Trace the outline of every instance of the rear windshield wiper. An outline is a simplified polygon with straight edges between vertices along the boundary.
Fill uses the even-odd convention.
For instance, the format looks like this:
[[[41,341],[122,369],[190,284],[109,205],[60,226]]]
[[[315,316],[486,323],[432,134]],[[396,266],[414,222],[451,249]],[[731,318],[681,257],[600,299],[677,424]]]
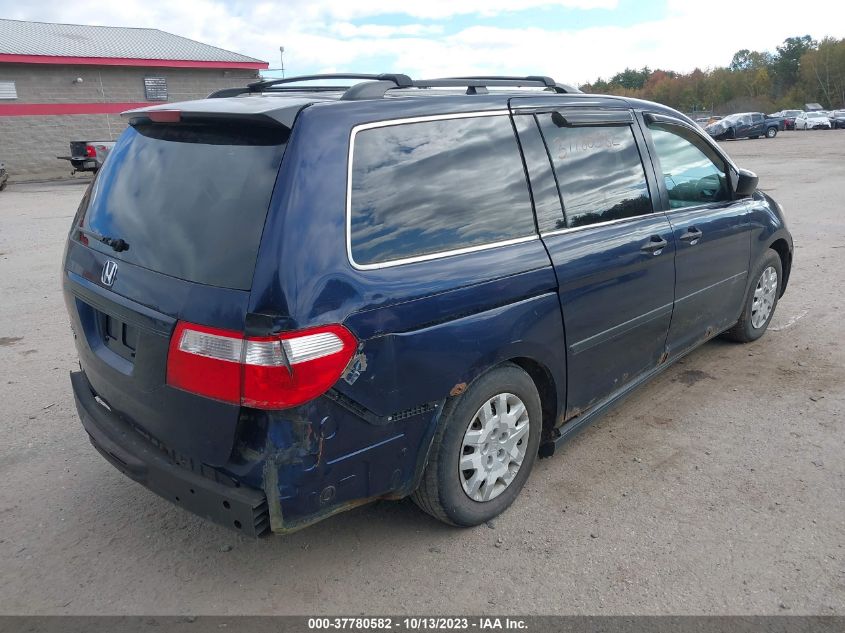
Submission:
[[[129,249],[129,244],[121,238],[116,238],[102,235],[98,233],[77,226],[76,230],[85,235],[103,243],[113,249],[114,251],[119,252],[125,251]]]

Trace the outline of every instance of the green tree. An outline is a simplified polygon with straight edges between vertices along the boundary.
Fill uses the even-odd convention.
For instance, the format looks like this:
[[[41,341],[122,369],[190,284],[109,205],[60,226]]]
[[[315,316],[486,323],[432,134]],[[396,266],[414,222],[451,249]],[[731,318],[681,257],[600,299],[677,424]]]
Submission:
[[[776,48],[776,53],[743,49],[734,54],[729,65],[706,70],[696,69],[686,75],[667,70],[651,70],[646,66],[639,70],[628,68],[606,80],[599,79],[581,87],[586,92],[600,92],[640,98],[659,102],[681,110],[694,111],[713,109],[723,114],[732,111],[755,110],[768,111],[800,107],[808,101],[819,101],[829,107],[845,107],[845,39],[839,40],[827,38],[817,43],[809,34],[788,38]]]
[[[842,107],[845,103],[845,40],[838,40],[831,38],[826,38],[819,43],[817,48],[809,50],[800,59],[800,83],[808,96],[815,97],[807,100],[817,101],[829,108]]]
[[[816,47],[816,43],[810,35],[789,37],[780,45],[776,47],[777,51],[772,63],[772,69],[776,91],[780,94],[785,93],[798,82],[800,74],[800,64],[802,56],[810,50]]]

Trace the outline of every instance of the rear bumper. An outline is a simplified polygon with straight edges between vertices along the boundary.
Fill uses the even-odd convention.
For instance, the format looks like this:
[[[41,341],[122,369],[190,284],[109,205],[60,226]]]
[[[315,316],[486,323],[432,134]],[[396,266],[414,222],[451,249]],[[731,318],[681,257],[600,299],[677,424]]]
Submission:
[[[63,156],[58,156],[57,159],[69,161],[76,171],[96,171],[98,168],[98,162],[96,159],[87,157]]]
[[[126,475],[162,497],[189,511],[248,536],[260,536],[269,530],[270,526],[266,497],[263,491],[226,483],[208,477],[217,473],[201,465],[194,465],[191,460],[182,460],[177,464],[173,455],[158,447],[133,427],[97,401],[84,371],[71,372],[71,379],[77,411],[94,447],[114,466]]]

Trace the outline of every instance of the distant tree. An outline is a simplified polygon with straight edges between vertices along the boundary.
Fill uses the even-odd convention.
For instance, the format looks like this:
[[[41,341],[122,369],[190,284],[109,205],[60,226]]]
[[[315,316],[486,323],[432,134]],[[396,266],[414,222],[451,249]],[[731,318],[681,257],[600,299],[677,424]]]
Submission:
[[[777,92],[784,93],[797,83],[800,75],[800,61],[804,54],[816,47],[816,43],[810,35],[789,37],[780,45],[776,47],[777,52],[772,61],[772,71]]]
[[[610,79],[609,83],[617,85],[630,90],[638,89],[642,88],[651,72],[646,65],[642,70],[637,70],[626,68],[622,73],[618,73]]]
[[[772,60],[772,56],[766,52],[751,51],[747,49],[742,49],[734,54],[729,68],[733,71],[745,71],[756,70],[760,68],[768,66]]]
[[[639,70],[628,68],[606,80],[599,79],[581,87],[586,92],[600,92],[653,100],[684,111],[713,110],[723,113],[742,110],[756,110],[769,112],[779,109],[801,108],[808,101],[818,101],[829,107],[845,106],[845,40],[827,38],[818,43],[809,34],[787,38],[773,53],[743,49],[736,52],[728,66],[702,70],[697,68],[689,74],[681,74],[668,70],[644,68]]]
[[[838,40],[831,38],[826,38],[819,43],[817,48],[809,50],[801,57],[800,66],[801,84],[809,95],[815,95],[816,98],[807,100],[817,101],[829,108],[842,107],[845,103],[845,40]]]

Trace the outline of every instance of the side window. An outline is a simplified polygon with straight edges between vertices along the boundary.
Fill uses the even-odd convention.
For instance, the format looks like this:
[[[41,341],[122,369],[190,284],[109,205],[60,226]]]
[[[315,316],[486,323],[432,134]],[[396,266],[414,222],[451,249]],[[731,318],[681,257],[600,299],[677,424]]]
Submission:
[[[538,119],[554,168],[563,203],[567,226],[575,227],[647,214],[653,211],[643,165],[630,125],[614,126],[564,127],[557,125],[552,114],[540,114]]]
[[[668,191],[670,208],[680,208],[730,200],[731,198],[725,172],[724,162],[708,143],[694,132],[681,126],[653,122],[649,127],[659,163],[659,168]]]
[[[753,113],[752,118],[755,123],[758,122],[762,122],[763,120],[763,115],[758,113]]]
[[[499,242],[531,235],[536,232],[525,173],[510,118],[502,115],[451,119],[392,125],[361,130],[355,135],[351,171],[350,238],[352,259],[358,264],[376,264]]]

